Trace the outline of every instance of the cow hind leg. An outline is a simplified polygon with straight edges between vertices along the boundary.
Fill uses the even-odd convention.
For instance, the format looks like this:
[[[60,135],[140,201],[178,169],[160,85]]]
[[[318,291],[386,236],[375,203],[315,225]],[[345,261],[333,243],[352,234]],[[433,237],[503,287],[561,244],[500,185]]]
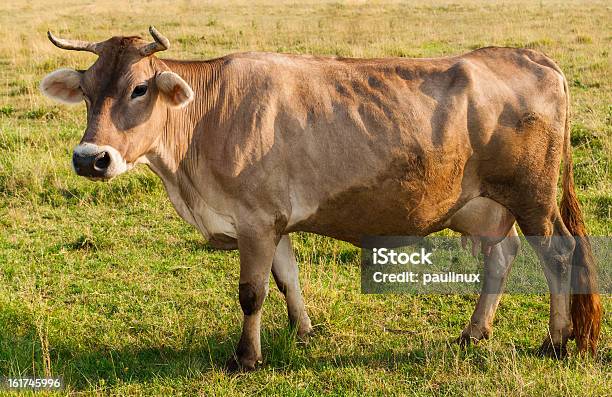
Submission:
[[[305,339],[312,331],[311,321],[306,311],[299,282],[298,271],[298,267],[292,247],[291,241],[288,235],[284,235],[278,243],[272,266],[272,272],[278,288],[285,297],[288,313],[290,327],[297,330],[297,334],[300,339]]]
[[[477,342],[483,339],[488,339],[492,333],[492,327],[493,319],[502,295],[506,279],[509,273],[514,259],[520,247],[520,241],[514,226],[515,218],[505,207],[489,198],[478,197],[470,201],[451,218],[448,226],[452,229],[470,237],[474,245],[473,250],[475,256],[477,244],[481,244],[485,259],[484,268],[484,278],[480,296],[469,323],[465,327],[457,341],[463,345]]]
[[[519,220],[519,224],[527,237],[530,244],[536,252],[543,266],[550,293],[550,306],[549,331],[540,348],[541,354],[559,358],[566,354],[566,342],[573,337],[571,313],[571,274],[572,256],[575,246],[575,240],[566,228],[556,207],[552,216],[531,220]]]
[[[520,246],[520,241],[517,234],[516,228],[512,226],[511,230],[505,238],[500,242],[490,247],[489,252],[485,254],[484,273],[484,278],[481,293],[474,311],[469,322],[462,332],[458,340],[461,345],[468,345],[490,337],[492,333],[492,325],[495,314],[503,293],[504,285]]]

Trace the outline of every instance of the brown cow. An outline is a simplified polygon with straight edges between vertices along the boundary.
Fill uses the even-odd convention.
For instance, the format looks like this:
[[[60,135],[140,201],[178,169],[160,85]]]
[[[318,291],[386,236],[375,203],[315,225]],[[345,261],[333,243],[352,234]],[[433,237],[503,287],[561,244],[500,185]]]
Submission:
[[[549,333],[540,349],[547,354],[563,354],[567,340],[575,336],[580,351],[596,349],[602,309],[596,291],[594,265],[573,183],[569,123],[569,100],[566,79],[552,60],[534,50],[486,47],[461,56],[432,59],[355,59],[264,53],[240,53],[206,61],[160,60],[152,54],[169,47],[169,42],[152,27],[153,44],[136,37],[116,37],[97,43],[58,39],[49,33],[50,40],[60,48],[93,52],[99,57],[87,71],[61,69],[46,76],[40,86],[46,95],[67,103],[87,102],[87,127],[80,144],[74,149],[73,164],[77,174],[93,179],[109,180],[139,163],[146,163],[161,179],[178,214],[197,228],[214,247],[240,251],[239,299],[244,315],[243,331],[236,353],[238,366],[252,369],[261,358],[260,337],[261,307],[266,296],[270,271],[286,297],[290,321],[301,337],[312,330],[301,295],[297,268],[288,233],[299,231],[311,232],[358,244],[366,235],[426,235],[449,227],[486,246],[484,291],[500,291],[481,295],[474,313],[459,340],[466,342],[487,338],[511,263],[518,250],[516,220],[542,260],[551,292]],[[555,202],[561,159],[564,163],[561,211]],[[573,295],[566,288],[571,278],[575,281]]]

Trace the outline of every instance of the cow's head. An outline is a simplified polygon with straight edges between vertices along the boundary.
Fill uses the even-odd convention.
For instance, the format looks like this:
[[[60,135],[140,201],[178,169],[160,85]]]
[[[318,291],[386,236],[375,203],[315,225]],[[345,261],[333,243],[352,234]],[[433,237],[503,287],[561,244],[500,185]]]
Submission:
[[[98,55],[97,61],[86,71],[59,69],[47,75],[41,82],[41,89],[44,94],[63,103],[73,104],[84,100],[87,107],[87,127],[80,144],[74,149],[72,163],[77,174],[93,179],[109,179],[126,171],[152,151],[165,123],[169,108],[184,107],[193,99],[193,91],[187,83],[152,54],[169,48],[169,41],[151,26],[149,30],[154,39],[154,43],[148,43],[137,37],[116,37],[97,43],[58,39],[48,31],[48,37],[53,44],[62,49],[93,52]]]

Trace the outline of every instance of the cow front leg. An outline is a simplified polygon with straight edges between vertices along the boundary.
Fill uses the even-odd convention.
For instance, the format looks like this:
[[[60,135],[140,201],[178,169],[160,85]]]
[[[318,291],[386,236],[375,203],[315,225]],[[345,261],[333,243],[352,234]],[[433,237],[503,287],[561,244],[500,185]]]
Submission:
[[[273,234],[260,231],[252,231],[247,234],[239,235],[238,243],[240,262],[239,300],[243,313],[243,330],[234,356],[228,363],[228,369],[233,370],[243,369],[252,370],[262,360],[260,336],[261,317],[263,303],[267,295],[269,286],[269,277],[278,239]]]
[[[305,339],[312,331],[311,321],[306,311],[299,282],[298,271],[298,267],[292,247],[291,240],[288,235],[284,235],[278,243],[272,266],[272,272],[276,283],[279,289],[284,296],[286,301],[290,326],[297,330],[297,334],[300,339]]]
[[[463,345],[468,345],[490,337],[492,333],[492,325],[494,316],[501,298],[505,282],[510,271],[511,267],[520,247],[520,241],[515,226],[512,226],[511,230],[505,238],[500,242],[492,247],[489,253],[485,255],[484,280],[478,302],[469,322],[464,329],[459,337],[458,342]]]

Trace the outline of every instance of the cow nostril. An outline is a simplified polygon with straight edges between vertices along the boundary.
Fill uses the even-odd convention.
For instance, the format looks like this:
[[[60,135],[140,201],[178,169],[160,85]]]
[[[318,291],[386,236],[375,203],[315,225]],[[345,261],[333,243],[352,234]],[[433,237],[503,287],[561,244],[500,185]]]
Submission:
[[[98,171],[102,171],[106,170],[109,166],[111,161],[111,158],[108,152],[103,152],[98,155],[94,163],[94,168]]]

